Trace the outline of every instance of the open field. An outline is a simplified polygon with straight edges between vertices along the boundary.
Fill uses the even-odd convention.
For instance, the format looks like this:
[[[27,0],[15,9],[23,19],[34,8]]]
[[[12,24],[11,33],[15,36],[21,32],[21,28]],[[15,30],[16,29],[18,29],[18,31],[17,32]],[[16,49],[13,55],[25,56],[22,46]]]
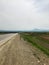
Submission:
[[[49,45],[49,36],[47,35],[45,36],[40,36],[40,38],[38,38],[48,43]]]
[[[10,40],[6,42],[7,43],[2,46],[0,46],[0,65],[48,65],[49,64],[49,60],[48,56],[46,56],[43,52],[36,48],[37,47],[32,46],[32,44],[30,44],[30,43],[26,41],[21,37],[20,36],[19,34],[16,35],[10,39]]]
[[[32,45],[36,46],[38,48],[43,51],[43,52],[49,56],[49,34],[39,33],[40,34],[36,33],[22,33],[22,35],[21,36],[26,40],[32,43]]]

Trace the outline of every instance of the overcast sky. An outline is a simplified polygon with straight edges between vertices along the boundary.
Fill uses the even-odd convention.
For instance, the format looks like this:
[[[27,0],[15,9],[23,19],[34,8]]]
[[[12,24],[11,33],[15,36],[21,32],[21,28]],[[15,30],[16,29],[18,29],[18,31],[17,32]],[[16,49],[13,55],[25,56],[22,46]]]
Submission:
[[[0,30],[31,30],[35,28],[44,29],[49,29],[49,0],[0,0]]]

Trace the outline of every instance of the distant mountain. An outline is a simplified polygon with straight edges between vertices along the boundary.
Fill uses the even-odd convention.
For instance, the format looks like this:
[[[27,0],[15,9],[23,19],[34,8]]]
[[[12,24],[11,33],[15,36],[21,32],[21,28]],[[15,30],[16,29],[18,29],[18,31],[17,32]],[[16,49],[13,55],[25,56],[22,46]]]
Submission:
[[[35,32],[49,32],[49,29],[40,29],[36,28],[31,31]]]

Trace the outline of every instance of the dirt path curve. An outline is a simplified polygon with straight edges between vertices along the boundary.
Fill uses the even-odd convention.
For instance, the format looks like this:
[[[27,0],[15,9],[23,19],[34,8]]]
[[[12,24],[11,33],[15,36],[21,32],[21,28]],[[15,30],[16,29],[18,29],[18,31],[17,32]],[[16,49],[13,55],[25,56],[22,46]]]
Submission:
[[[20,41],[20,36],[19,35],[15,35],[17,36],[10,41],[6,43],[8,44],[5,44],[5,45],[1,47],[0,54],[0,65],[49,65],[49,58],[44,54],[42,54],[44,53],[34,47],[29,43],[25,41],[22,39]]]

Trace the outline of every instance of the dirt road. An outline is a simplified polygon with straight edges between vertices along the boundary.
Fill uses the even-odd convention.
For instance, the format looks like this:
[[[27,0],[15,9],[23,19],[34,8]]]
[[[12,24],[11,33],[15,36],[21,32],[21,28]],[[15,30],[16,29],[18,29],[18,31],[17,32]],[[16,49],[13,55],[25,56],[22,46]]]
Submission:
[[[6,44],[1,47],[0,48],[1,49],[0,52],[0,65],[49,65],[49,58],[44,54],[42,53],[44,52],[42,52],[36,48],[32,46],[29,42],[27,42],[22,39],[20,41],[20,37],[21,36],[17,35],[15,37],[10,40],[11,41],[6,42]]]
[[[14,33],[10,33],[8,34],[0,34],[0,41],[4,40],[5,39],[14,35]],[[17,33],[16,32],[16,34],[17,34]]]

